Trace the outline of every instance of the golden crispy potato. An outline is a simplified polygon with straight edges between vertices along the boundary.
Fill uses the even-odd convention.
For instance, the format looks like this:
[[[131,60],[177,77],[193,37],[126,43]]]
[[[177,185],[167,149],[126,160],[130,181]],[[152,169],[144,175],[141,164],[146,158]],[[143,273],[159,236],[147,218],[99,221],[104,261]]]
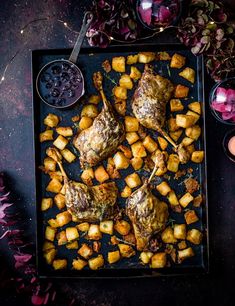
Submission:
[[[184,215],[186,222],[188,225],[196,222],[199,220],[198,216],[197,216],[195,211],[193,210],[188,210]]]
[[[143,251],[145,252],[141,252],[140,257],[140,258],[142,262],[142,263],[147,264],[149,264],[150,261],[152,256],[153,256],[153,253],[149,251]]]
[[[75,227],[77,227],[79,231],[86,232],[88,232],[90,225],[88,222],[84,222],[79,224]]]
[[[96,270],[100,268],[104,265],[104,259],[102,255],[98,255],[98,256],[89,260],[88,263],[91,270]]]
[[[46,250],[48,251],[44,252],[43,256],[45,259],[48,265],[49,264],[51,265],[57,253],[57,251],[54,247],[54,249]]]
[[[151,257],[151,268],[163,268],[165,267],[167,262],[166,253],[164,252],[160,252],[155,254]]]
[[[184,107],[180,100],[178,99],[171,99],[170,102],[170,108],[171,112],[174,112],[181,111],[185,108]]]
[[[98,182],[102,183],[109,179],[109,175],[106,171],[104,167],[101,165],[95,170],[94,174],[95,178]]]
[[[127,98],[127,89],[125,87],[117,86],[113,88],[113,94],[114,94],[116,98],[124,100],[128,99]]]
[[[63,150],[66,146],[68,144],[68,140],[61,135],[59,135],[53,143],[54,146],[61,150]]]
[[[154,52],[140,52],[138,55],[138,59],[139,63],[143,63],[145,64],[150,62],[154,60],[156,55]]]
[[[56,127],[58,125],[59,121],[60,121],[58,116],[54,114],[50,113],[49,113],[45,119],[44,117],[44,124],[50,127]]]
[[[90,127],[90,125],[91,127],[93,123],[93,119],[89,117],[82,117],[79,123],[79,128],[82,130],[84,130]]]
[[[131,188],[134,188],[141,185],[141,180],[138,174],[136,173],[131,173],[133,174],[128,175],[125,179],[126,184]]]
[[[90,247],[85,243],[83,243],[81,247],[78,251],[78,254],[84,258],[87,259],[92,256],[93,252],[92,248]]]
[[[169,225],[168,227],[164,229],[161,235],[161,238],[164,243],[176,243],[177,241],[177,239],[175,239],[173,230]]]
[[[55,270],[57,270],[66,269],[67,267],[67,260],[65,259],[56,259],[55,261],[54,259],[52,265]]]
[[[186,224],[174,224],[174,236],[176,239],[180,239],[184,240],[186,237]]]
[[[175,98],[186,98],[188,95],[189,91],[189,87],[183,86],[185,85],[178,84],[175,89],[175,93],[174,94]]]
[[[91,95],[88,100],[89,103],[94,104],[98,104],[101,100],[101,99],[100,95]]]
[[[82,172],[81,177],[82,181],[89,186],[92,186],[93,184],[92,179],[94,179],[95,175],[94,176],[94,172],[92,168],[87,168]]]
[[[140,157],[138,158],[144,157],[148,156],[147,155],[145,148],[142,142],[140,141],[138,141],[133,144],[131,146],[132,153],[134,157]]]
[[[120,149],[122,151],[126,158],[127,157],[128,159],[132,158],[132,153],[130,148],[126,146],[122,145],[121,145],[117,148]]]
[[[185,64],[186,58],[183,56],[179,54],[175,53],[172,57],[171,59],[170,66],[172,68],[178,68],[178,69],[183,67]]]
[[[133,55],[129,55],[128,54],[126,63],[129,65],[136,64],[138,61],[139,55],[137,54]]]
[[[185,132],[186,136],[187,136],[195,140],[196,140],[200,137],[201,133],[201,129],[199,125],[194,125],[194,126],[186,128]]]
[[[107,220],[109,221],[101,221],[100,224],[100,230],[101,232],[106,234],[113,235],[113,221],[111,220]]]
[[[55,236],[57,229],[50,226],[47,226],[45,232],[45,239],[46,239],[53,242],[55,238]]]
[[[163,181],[163,182],[156,186],[156,188],[161,195],[165,196],[171,191],[171,187],[169,185],[166,181]]]
[[[112,69],[118,72],[125,72],[125,57],[121,56],[119,57],[113,57],[112,60]]]
[[[171,117],[167,122],[168,129],[170,132],[174,132],[178,130],[179,128],[179,127],[176,122],[176,118]]]
[[[130,77],[135,81],[136,81],[141,78],[141,73],[137,67],[131,66],[131,68]]]
[[[130,187],[129,186],[125,186],[121,193],[121,197],[126,198],[127,198],[131,195],[132,191]]]
[[[65,137],[68,137],[73,136],[73,131],[71,127],[57,127],[56,130],[57,134],[61,135]]]
[[[137,132],[139,128],[139,123],[137,119],[137,118],[129,116],[125,116],[125,128],[126,132]]]
[[[93,119],[98,116],[99,113],[97,108],[96,105],[92,104],[87,104],[89,105],[85,105],[82,110],[81,113],[81,117],[88,117]]]
[[[198,229],[192,229],[187,232],[187,236],[186,239],[192,243],[197,245],[201,243],[203,235]]]
[[[130,145],[134,143],[139,139],[139,135],[135,132],[127,132],[126,135],[126,139],[128,143],[129,145],[130,143]]]
[[[114,97],[115,102],[114,103],[114,107],[118,114],[122,116],[125,116],[126,110],[126,100],[124,99],[120,99],[116,97]]]
[[[189,67],[186,67],[186,68],[178,74],[193,84],[195,83],[195,70]]]
[[[176,123],[178,127],[187,128],[193,126],[195,123],[195,117],[191,115],[177,114],[176,117]]]
[[[79,239],[79,235],[78,231],[76,227],[68,227],[65,229],[66,235],[68,242],[72,242],[71,241]]]
[[[190,247],[188,248],[187,248],[183,250],[179,250],[178,253],[178,262],[180,263],[184,260],[190,257],[193,257],[194,255],[193,249]]]
[[[162,150],[166,150],[166,149],[168,145],[168,143],[163,137],[159,136],[157,137],[159,145],[161,149]]]
[[[61,150],[61,153],[64,158],[67,162],[71,163],[76,159],[76,155],[72,153],[69,149],[65,148],[66,149]]]
[[[169,134],[172,139],[176,142],[177,142],[181,135],[182,135],[183,131],[182,129],[178,129],[177,131],[171,132]]]
[[[68,241],[67,239],[65,230],[61,231],[56,235],[58,245],[61,246],[61,245],[65,245]]]
[[[170,205],[175,206],[176,206],[180,203],[179,202],[175,193],[174,190],[172,190],[168,193],[167,197],[170,204]]]
[[[112,264],[120,260],[121,256],[120,258],[120,254],[119,250],[115,251],[108,252],[108,259],[107,257],[109,264]]]
[[[187,248],[187,244],[186,244],[185,240],[180,241],[177,245],[179,250],[182,250]]]
[[[157,148],[158,150],[158,145],[149,135],[145,137],[143,141],[143,144],[145,148],[146,148],[148,152],[153,153]]]
[[[119,152],[119,151],[114,155],[113,159],[115,166],[116,169],[124,169],[128,168],[130,164],[130,160],[125,156],[123,152]]]
[[[196,113],[201,114],[201,106],[200,102],[193,102],[189,104],[188,107],[190,110]]]
[[[119,82],[119,84],[120,86],[130,90],[133,88],[133,84],[132,80],[130,76],[126,74],[123,74],[120,79]]]
[[[117,220],[114,226],[114,228],[119,234],[124,235],[128,235],[131,229],[131,227],[129,223],[127,221],[123,220]]]
[[[189,205],[189,203],[193,201],[194,197],[188,192],[184,194],[179,200],[180,205],[185,208]]]
[[[66,248],[70,250],[71,249],[78,249],[78,241],[72,241],[74,242],[69,242],[66,246]]]
[[[60,181],[57,179],[52,179],[49,183],[46,188],[46,191],[54,193],[60,193],[61,189],[62,189],[62,185]]]
[[[118,247],[120,251],[122,257],[125,258],[129,258],[135,255],[136,252],[135,251],[130,245],[124,244],[118,244]]]
[[[195,151],[192,153],[191,160],[192,161],[195,163],[201,163],[203,161],[204,157],[204,151]]]
[[[53,199],[51,198],[43,198],[41,202],[41,211],[45,211],[52,207],[53,205]]]
[[[177,154],[170,154],[167,162],[167,169],[172,172],[176,172],[175,173],[178,171],[179,163],[180,163],[179,158]]]
[[[65,212],[62,212],[56,215],[56,219],[59,226],[61,227],[65,225],[71,221],[72,220],[72,216],[71,215],[68,211],[63,211]]]
[[[82,270],[87,264],[87,262],[79,258],[77,259],[73,259],[72,265],[74,270]]]
[[[141,168],[143,164],[143,159],[139,157],[135,157],[131,159],[130,162],[131,164],[134,169],[134,170],[138,170],[141,169]]]
[[[91,224],[88,231],[88,238],[94,240],[100,240],[102,237],[102,233],[101,233],[99,225],[95,224]]]
[[[40,133],[39,138],[40,142],[43,142],[53,140],[53,130],[45,130],[45,131]]]
[[[53,249],[55,249],[55,246],[52,242],[48,241],[44,241],[42,250],[45,252],[46,251]]]
[[[49,157],[46,157],[44,160],[44,167],[46,171],[54,171],[52,172],[56,171],[56,161],[53,159]]]

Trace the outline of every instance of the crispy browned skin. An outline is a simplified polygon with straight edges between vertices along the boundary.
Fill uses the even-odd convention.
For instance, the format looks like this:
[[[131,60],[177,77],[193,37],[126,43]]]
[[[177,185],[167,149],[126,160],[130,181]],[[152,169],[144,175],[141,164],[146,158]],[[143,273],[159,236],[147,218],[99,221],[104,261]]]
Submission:
[[[99,115],[95,118],[91,127],[87,129],[80,132],[74,139],[73,143],[75,147],[79,150],[80,154],[80,162],[82,167],[89,166],[94,166],[114,153],[119,145],[123,141],[125,136],[124,132],[124,128],[121,122],[117,120],[111,105],[107,100],[103,92],[102,85],[102,76],[99,72],[94,75],[93,79],[96,87],[99,90],[103,100],[104,106],[102,110]]]

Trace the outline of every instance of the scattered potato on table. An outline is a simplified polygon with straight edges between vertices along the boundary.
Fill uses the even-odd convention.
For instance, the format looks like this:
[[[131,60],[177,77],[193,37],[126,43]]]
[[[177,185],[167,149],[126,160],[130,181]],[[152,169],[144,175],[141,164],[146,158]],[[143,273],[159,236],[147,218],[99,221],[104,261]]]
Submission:
[[[131,164],[134,169],[134,170],[138,170],[141,169],[141,168],[143,164],[143,159],[139,157],[135,157],[131,159],[130,162]]]
[[[53,242],[55,238],[55,236],[57,229],[55,228],[50,227],[52,226],[46,226],[45,235],[45,239],[46,239]]]
[[[156,56],[157,55],[153,52],[140,52],[138,55],[138,59],[139,63],[143,63],[145,64],[150,62],[154,60]]]
[[[174,224],[174,238],[184,240],[186,237],[186,224]]]
[[[179,250],[182,250],[187,248],[187,245],[185,240],[180,241],[177,245]]]
[[[125,72],[125,57],[121,56],[119,57],[113,57],[112,60],[112,69],[118,72]]]
[[[184,107],[182,103],[179,99],[171,99],[170,102],[170,108],[171,112],[174,112],[181,111],[185,108]]]
[[[58,233],[56,236],[58,245],[59,246],[67,244],[68,241],[67,238],[65,230],[63,230],[59,232]]]
[[[142,73],[140,71],[137,67],[133,66],[131,66],[131,68],[130,77],[135,81],[136,81],[141,78]]]
[[[202,201],[203,199],[201,194],[200,194],[194,198],[193,202],[193,206],[196,207],[200,207],[202,203]]]
[[[141,185],[141,180],[138,174],[136,173],[131,173],[133,174],[128,175],[125,179],[126,184],[131,188],[134,188]]]
[[[178,127],[187,128],[193,126],[195,123],[195,117],[191,115],[183,114],[177,114],[176,117],[176,123]]]
[[[187,234],[186,239],[192,243],[197,245],[201,243],[203,235],[198,229],[192,229],[188,231]]]
[[[203,161],[204,157],[204,151],[195,151],[192,153],[191,160],[192,161],[195,163],[201,163]]]
[[[188,192],[184,194],[179,200],[180,205],[185,208],[189,205],[189,203],[193,201],[194,197]]]
[[[165,196],[171,191],[171,187],[169,185],[166,181],[161,182],[158,186],[157,184],[156,188],[161,195]]]
[[[104,167],[102,165],[98,167],[94,172],[95,179],[99,182],[102,183],[109,179],[109,176]]]
[[[176,53],[172,56],[170,64],[171,69],[172,68],[179,68],[177,69],[181,68],[185,65],[186,59],[185,57],[177,53]]]
[[[93,252],[92,248],[90,247],[85,243],[83,243],[81,247],[80,249],[79,247],[78,254],[81,256],[86,259],[87,259],[92,256]]]
[[[139,257],[142,263],[147,264],[149,264],[151,259],[153,255],[153,253],[149,251],[143,251],[142,253],[141,251],[140,257]]]
[[[130,187],[129,186],[125,186],[121,193],[121,197],[126,198],[127,198],[131,195],[132,191]]]
[[[49,219],[48,222],[48,224],[53,228],[57,228],[58,227],[58,223],[57,220],[52,218],[53,219]]]
[[[63,212],[62,212],[56,215],[56,219],[58,223],[59,226],[61,227],[69,223],[72,219],[72,217],[70,213],[68,212],[70,211],[65,211]]]
[[[78,231],[76,227],[67,227],[65,230],[67,239],[68,241],[69,242],[79,239],[79,235]]]
[[[134,143],[138,140],[139,140],[139,135],[135,132],[127,132],[126,135],[126,139],[129,145],[132,145]]]
[[[44,121],[44,124],[50,127],[56,127],[58,124],[60,120],[58,116],[54,114],[50,113],[46,116],[48,117],[45,117],[43,123]]]
[[[197,124],[195,123],[199,120],[200,116],[200,115],[190,110],[188,110],[186,114],[186,115],[190,115],[190,116],[194,117],[194,124]]]
[[[81,113],[81,117],[88,117],[93,119],[98,116],[99,113],[97,108],[96,105],[92,104],[87,104],[89,105],[85,105],[82,110]]]
[[[169,226],[165,229],[164,229],[161,235],[161,238],[164,243],[170,243],[168,244],[175,243],[177,242],[177,240],[174,236],[174,234],[173,229]]]
[[[67,267],[67,260],[65,259],[54,259],[52,265],[55,270],[57,270],[66,269]]]
[[[113,158],[116,170],[117,169],[124,169],[128,168],[130,164],[130,160],[125,156],[123,152],[119,152],[119,150],[114,156]]]
[[[75,226],[77,227],[79,231],[84,232],[88,232],[90,225],[88,222],[85,222],[81,223]]]
[[[168,143],[163,137],[159,136],[157,137],[159,145],[161,149],[162,150],[166,150],[166,149],[168,145]]]
[[[136,252],[135,251],[130,245],[124,244],[118,244],[118,247],[122,257],[125,258],[129,258],[135,255]]]
[[[175,190],[171,190],[168,194],[167,197],[169,202],[172,206],[176,206],[179,205],[179,202],[177,197],[174,191]]]
[[[125,116],[126,110],[126,100],[124,99],[120,99],[116,97],[114,97],[114,107],[117,113],[122,116]]]
[[[120,234],[126,236],[124,235],[128,235],[131,229],[131,227],[129,223],[127,221],[123,220],[117,220],[114,226],[114,229]]]
[[[137,54],[133,55],[128,55],[127,58],[126,63],[129,65],[136,64],[138,61],[139,55]]]
[[[93,95],[95,94],[91,95],[88,99],[88,102],[92,104],[98,104],[101,100],[101,99],[100,95]]]
[[[54,260],[57,253],[57,251],[54,247],[53,249],[47,250],[47,251],[43,253],[43,257],[44,257],[47,263],[47,264],[51,265],[53,261]]]
[[[39,138],[40,142],[50,141],[53,140],[53,130],[45,130],[45,131],[40,133]]]
[[[199,220],[198,216],[197,216],[195,211],[193,210],[189,210],[184,214],[185,220],[188,225],[196,222]]]
[[[91,270],[96,270],[100,268],[104,265],[104,259],[102,255],[98,255],[98,256],[89,260],[88,263]]]
[[[169,134],[172,139],[176,142],[178,141],[178,140],[181,136],[183,132],[183,130],[181,129],[176,130],[178,131],[170,132]]]
[[[89,117],[82,117],[79,123],[79,128],[82,130],[84,130],[90,127],[90,125],[91,127],[93,123],[93,119]]]
[[[53,205],[53,199],[51,198],[43,198],[41,202],[41,211],[45,211],[52,207]]]
[[[61,182],[57,179],[54,179],[50,180],[50,181],[46,188],[46,191],[54,193],[59,193],[62,187],[62,186]]]
[[[166,266],[167,260],[166,253],[164,252],[160,252],[155,254],[151,257],[151,268],[164,268]]]
[[[176,172],[175,173],[178,171],[179,163],[180,163],[179,158],[177,154],[170,154],[167,162],[167,169],[172,172]]]
[[[78,249],[78,241],[74,240],[76,241],[68,242],[70,243],[66,244],[66,248],[69,249]]]
[[[137,119],[137,118],[130,116],[125,116],[124,123],[125,121],[125,128],[126,132],[137,132],[139,128],[139,123]]]
[[[52,242],[48,241],[44,241],[42,250],[45,252],[46,251],[53,249],[55,249],[55,246]]]
[[[102,237],[102,232],[101,234],[99,225],[95,224],[91,224],[88,231],[88,238],[94,240],[100,240]]]
[[[189,87],[179,84],[178,84],[175,89],[174,97],[177,98],[186,98],[188,95],[189,91]]]
[[[112,264],[120,260],[121,256],[120,258],[120,254],[119,250],[115,251],[108,252],[108,259],[107,257],[109,264]]]
[[[64,158],[67,162],[71,163],[76,159],[76,155],[72,153],[69,149],[65,148],[66,149],[61,150],[61,153]]]
[[[187,136],[195,140],[196,140],[200,137],[201,133],[201,129],[199,125],[194,125],[194,126],[186,128],[185,132],[186,136]]]
[[[143,144],[144,146],[147,150],[148,151],[151,153],[153,153],[158,147],[158,145],[149,135],[145,137],[143,141]]]
[[[178,251],[178,262],[180,263],[184,260],[190,257],[193,257],[195,255],[192,248],[191,247],[181,250]]]
[[[179,77],[180,76],[184,78],[193,84],[195,83],[195,70],[189,67],[185,67],[187,68],[183,68],[185,69],[179,73]]]
[[[73,269],[76,270],[82,270],[87,264],[87,262],[86,261],[79,258],[77,259],[73,259],[72,264]]]
[[[119,86],[117,86],[113,88],[113,94],[114,94],[116,98],[124,100],[128,99],[127,98],[127,89],[125,87]]]
[[[168,129],[170,132],[174,132],[178,130],[179,128],[179,127],[176,122],[176,118],[170,117],[172,118],[168,119],[167,123]]]
[[[188,107],[190,110],[194,112],[199,114],[200,116],[201,112],[201,106],[200,102],[193,102],[189,104]]]
[[[133,88],[133,84],[132,80],[130,76],[126,74],[123,74],[120,79],[119,82],[119,84],[120,86],[130,90]]]
[[[44,160],[44,167],[46,171],[56,171],[56,161],[49,157],[46,157]]]
[[[138,158],[146,157],[147,155],[145,148],[142,142],[140,141],[138,141],[133,144],[131,146],[132,153],[134,157],[140,157]]]
[[[59,135],[53,143],[54,146],[61,150],[63,150],[66,146],[68,144],[68,140],[61,135]]]
[[[61,135],[65,137],[69,137],[73,136],[73,131],[71,127],[57,127],[56,130],[57,134]]]
[[[100,224],[100,230],[101,232],[106,234],[113,235],[113,221],[111,220],[107,220],[109,221],[101,221]]]
[[[87,168],[82,172],[81,177],[82,181],[89,186],[92,186],[93,184],[92,179],[94,179],[95,175],[94,176],[94,172],[92,168]]]

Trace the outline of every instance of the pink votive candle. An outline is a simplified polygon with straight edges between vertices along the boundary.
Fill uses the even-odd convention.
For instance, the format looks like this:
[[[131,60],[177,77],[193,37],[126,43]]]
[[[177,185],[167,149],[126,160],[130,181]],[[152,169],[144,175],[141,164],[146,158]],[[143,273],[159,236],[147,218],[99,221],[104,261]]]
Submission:
[[[231,154],[235,156],[235,136],[231,137],[231,138],[228,143],[228,150],[229,150]]]

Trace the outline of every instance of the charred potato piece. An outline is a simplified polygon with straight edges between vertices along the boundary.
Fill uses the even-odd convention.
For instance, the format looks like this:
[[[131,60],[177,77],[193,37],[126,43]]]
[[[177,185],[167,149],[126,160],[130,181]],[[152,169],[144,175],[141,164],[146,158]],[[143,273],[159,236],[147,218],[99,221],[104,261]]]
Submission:
[[[125,72],[125,57],[121,56],[119,57],[113,57],[112,60],[112,69],[118,72]]]
[[[135,251],[130,245],[124,244],[118,244],[118,247],[120,251],[122,257],[125,258],[129,258],[135,255],[136,252]]]

